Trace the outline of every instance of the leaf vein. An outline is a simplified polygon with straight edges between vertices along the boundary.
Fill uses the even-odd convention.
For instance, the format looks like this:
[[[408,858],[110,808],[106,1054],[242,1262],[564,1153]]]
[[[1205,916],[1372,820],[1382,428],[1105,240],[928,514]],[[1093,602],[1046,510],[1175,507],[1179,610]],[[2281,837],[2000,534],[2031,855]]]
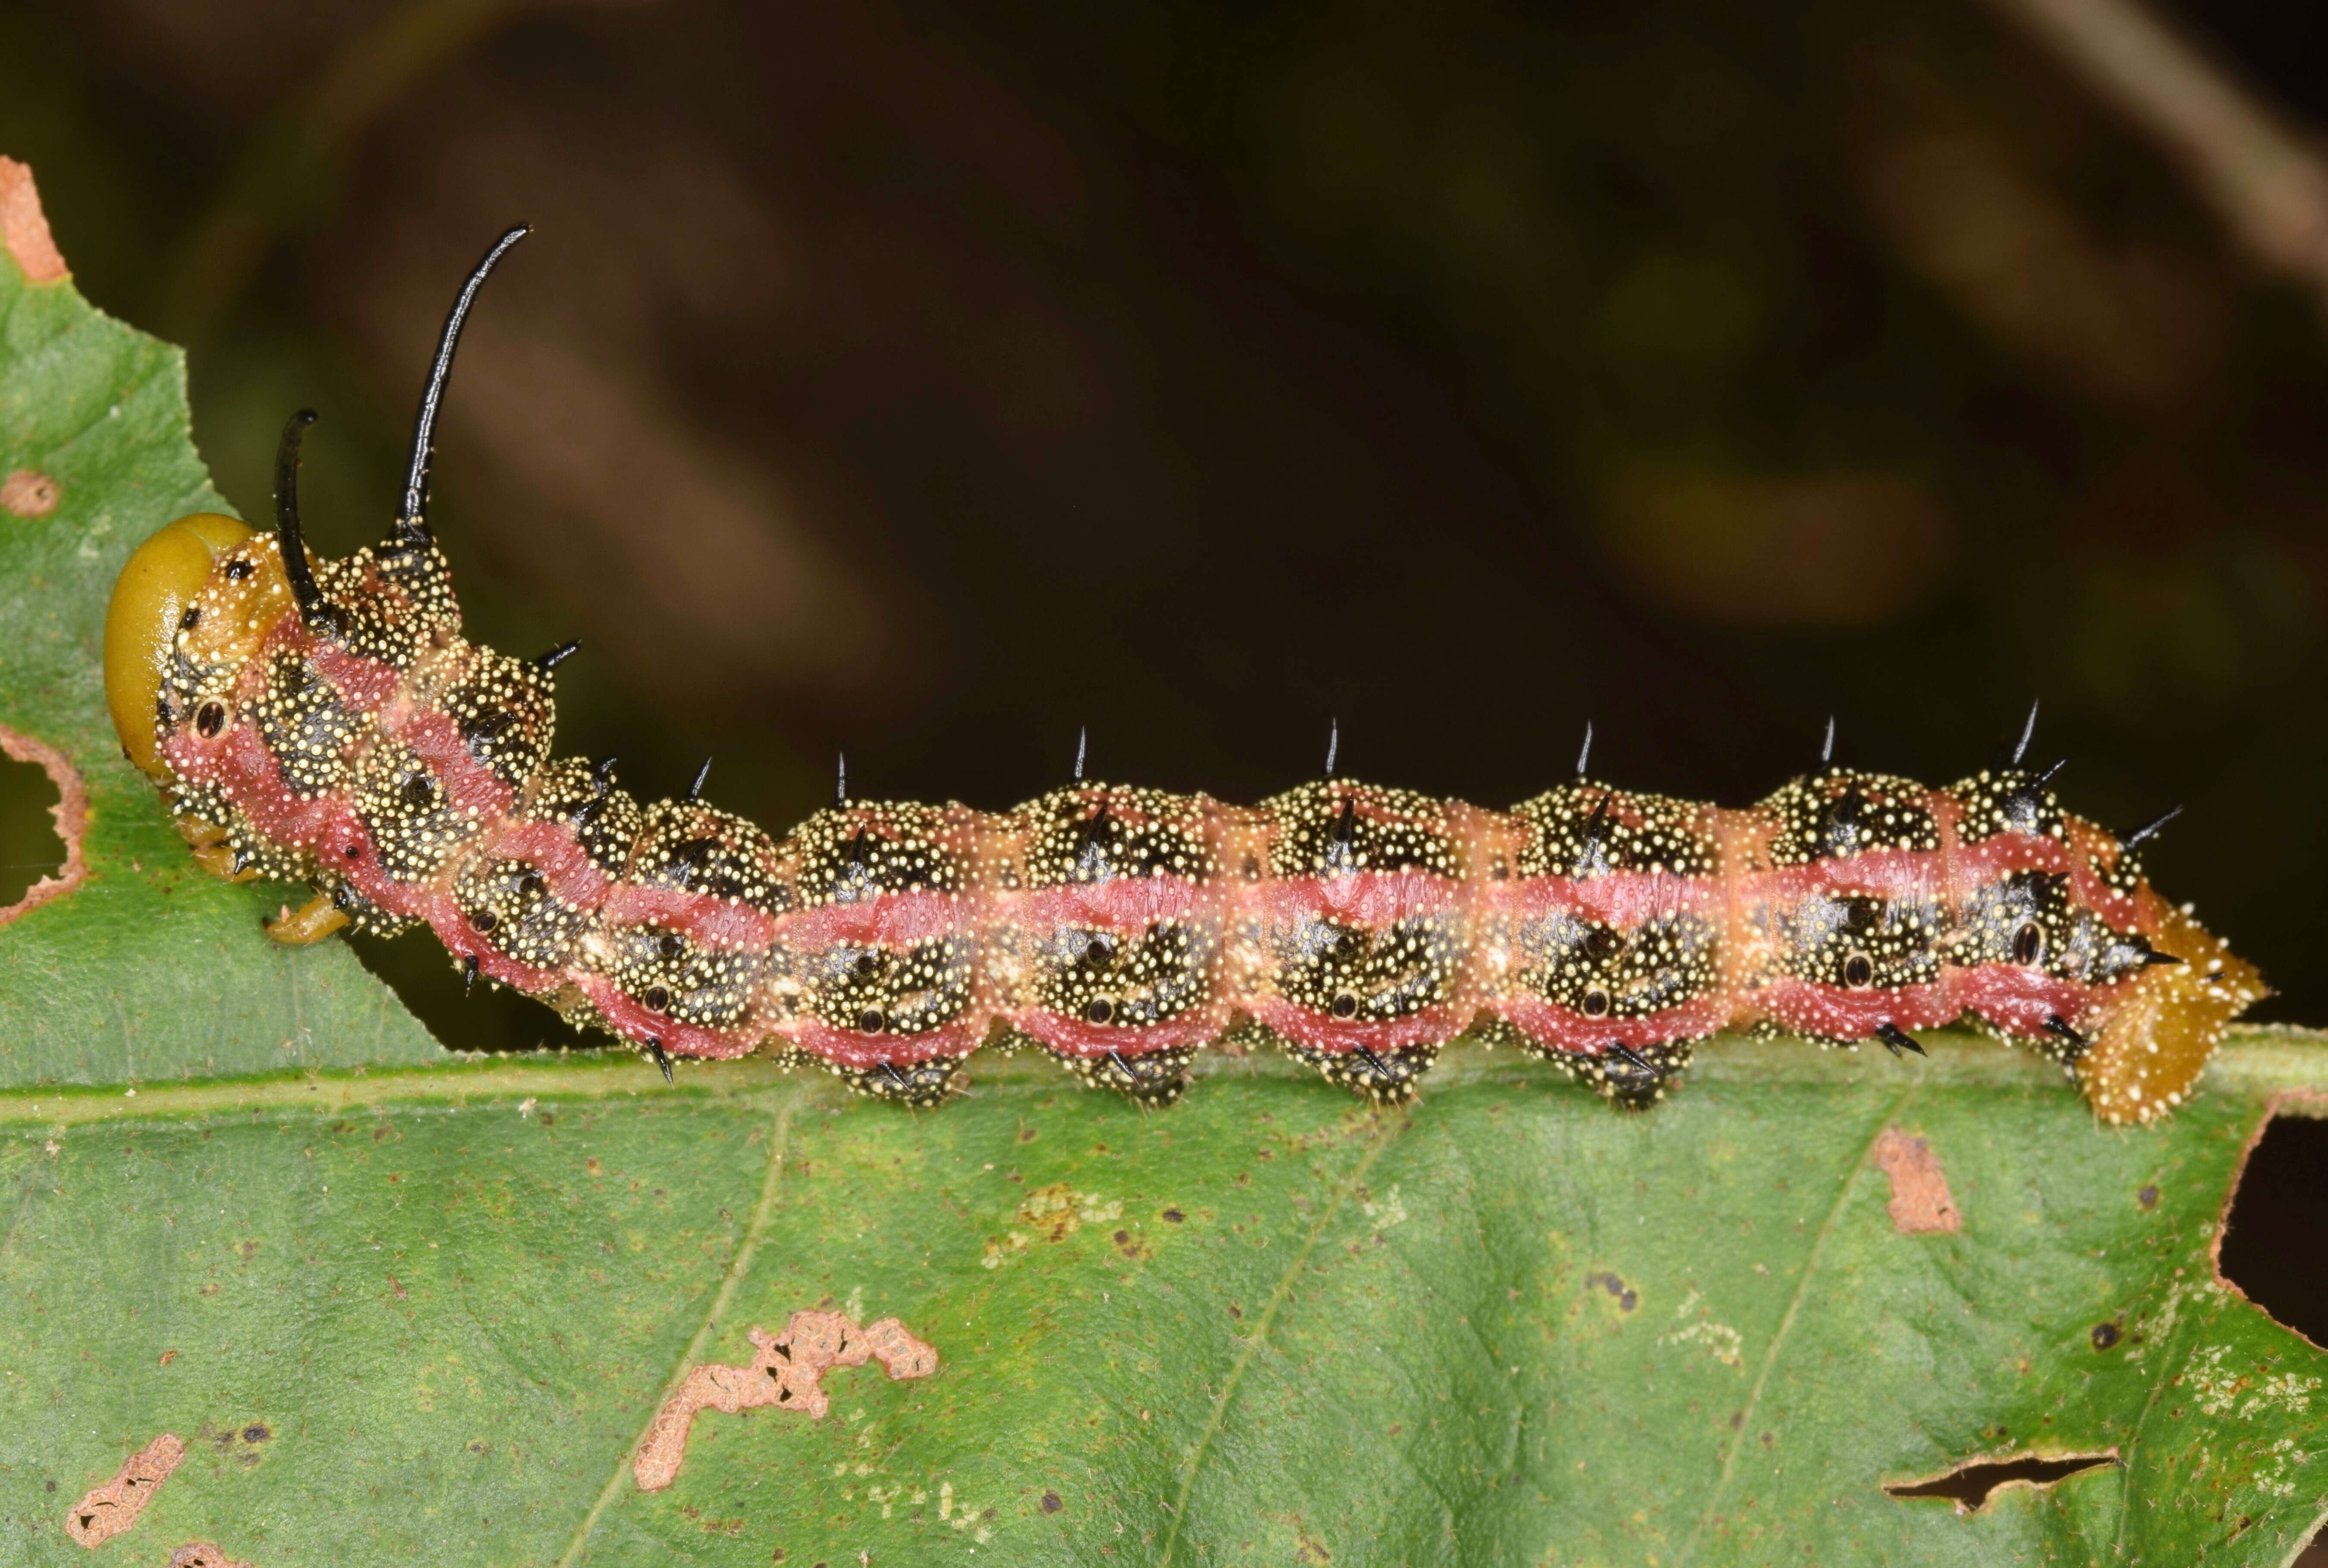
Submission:
[[[1412,1122],[1412,1115],[1385,1116],[1361,1159],[1338,1184],[1272,1291],[1250,1335],[1242,1341],[1202,1432],[1181,1469],[1180,1479],[1158,1567],[1169,1568],[1196,1478],[1211,1446],[1224,1426],[1225,1415],[1248,1365],[1268,1339],[1277,1311],[1289,1297],[1322,1234],[1332,1222],[1380,1153]]]
[[[769,1154],[760,1197],[705,1317],[660,1387],[636,1435],[620,1452],[612,1473],[557,1563],[557,1568],[571,1568],[579,1559],[600,1518],[619,1493],[638,1449],[651,1431],[656,1416],[690,1371],[702,1357],[718,1330],[729,1305],[748,1269],[776,1204],[790,1122],[804,1095],[797,1093],[783,1095],[771,1122]]]
[[[1824,1249],[1839,1221],[1884,1129],[1896,1122],[1914,1098],[1920,1084],[1912,1080],[1873,1125],[1854,1160],[1843,1174],[1835,1200],[1814,1239],[1793,1292],[1769,1344],[1738,1423],[1731,1438],[1714,1488],[1676,1561],[1677,1568],[1690,1562],[1731,1486],[1739,1455],[1747,1441],[1767,1382],[1776,1366],[1820,1263]]]

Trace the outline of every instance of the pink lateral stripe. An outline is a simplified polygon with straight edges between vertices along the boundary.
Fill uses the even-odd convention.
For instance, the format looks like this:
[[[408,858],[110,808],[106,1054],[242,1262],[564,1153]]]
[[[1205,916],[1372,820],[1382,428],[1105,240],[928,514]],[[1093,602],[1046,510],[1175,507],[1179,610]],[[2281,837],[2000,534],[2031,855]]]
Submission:
[[[345,704],[354,711],[380,714],[397,695],[401,681],[398,671],[385,662],[355,654],[335,641],[309,634],[294,612],[284,615],[267,640],[304,659],[333,685]]]
[[[1954,847],[1954,868],[1957,880],[1966,887],[1998,880],[2015,872],[2038,871],[2051,874],[2072,874],[2077,869],[2074,857],[2061,841],[2052,838],[2005,833],[1972,844]]]
[[[833,904],[790,912],[777,918],[775,927],[779,940],[794,948],[814,950],[838,944],[903,946],[947,935],[976,935],[978,924],[974,906],[962,896],[934,892],[883,894],[850,904]]]
[[[311,850],[332,836],[341,808],[340,797],[327,794],[305,802],[292,790],[254,726],[236,723],[214,738],[205,740],[184,727],[166,739],[160,749],[174,771],[192,782],[216,785],[245,811],[254,825],[269,841]]]
[[[887,1064],[903,1068],[937,1058],[965,1056],[983,1039],[985,1010],[973,1005],[953,1020],[938,1028],[914,1035],[869,1035],[837,1028],[818,1018],[800,1018],[775,1026],[775,1037],[822,1061],[853,1068],[872,1068]]]
[[[751,1054],[759,1038],[748,1019],[734,1030],[713,1030],[654,1013],[626,996],[606,976],[570,970],[567,976],[619,1035],[637,1044],[657,1039],[670,1055],[728,1060]]]
[[[1427,872],[1405,870],[1392,872],[1361,871],[1336,877],[1289,878],[1250,885],[1239,891],[1240,905],[1274,922],[1291,924],[1307,917],[1326,917],[1351,925],[1379,926],[1402,918],[1452,912],[1460,907],[1462,883]]]
[[[1433,1006],[1399,1019],[1382,1022],[1337,1019],[1278,996],[1254,997],[1244,1004],[1259,1022],[1310,1048],[1332,1055],[1349,1055],[1362,1047],[1378,1052],[1454,1038],[1469,1021],[1466,1010],[1457,1003]]]
[[[1946,844],[1937,852],[1884,850],[1778,869],[1742,871],[1736,877],[1737,897],[1745,901],[1788,905],[1806,897],[1864,896],[1892,900],[1948,899],[1950,881]]]
[[[598,910],[615,884],[588,855],[574,830],[567,822],[526,820],[502,822],[483,842],[480,853],[486,858],[521,860],[541,872],[547,890],[569,906],[588,913]]]
[[[2094,1009],[2109,1005],[2113,987],[2092,987],[2008,964],[1992,963],[1945,972],[1945,990],[1959,1011],[1971,1013],[2017,1038],[2041,1039],[2047,1036],[2046,1019],[2056,1015],[2075,1023]]]
[[[709,944],[739,950],[766,951],[774,944],[779,926],[777,919],[750,906],[706,894],[621,883],[611,886],[598,910],[607,922],[622,925],[655,924]]]
[[[1727,894],[1720,877],[1685,878],[1668,874],[1620,872],[1596,878],[1531,877],[1488,886],[1482,896],[1482,908],[1518,920],[1537,919],[1554,913],[1569,913],[1594,922],[1629,929],[1654,919],[1692,912],[1720,924]]]
[[[1788,1031],[1851,1039],[1872,1038],[1877,1027],[1887,1022],[1904,1029],[1936,1028],[1953,1021],[1960,1009],[1949,1000],[1941,983],[1918,984],[1887,990],[1852,991],[1790,977],[1779,977],[1769,981],[1745,999],[1751,1018],[1768,1019]]]
[[[1551,1048],[1582,1054],[1599,1054],[1616,1043],[1637,1047],[1709,1036],[1719,1031],[1730,1022],[1731,1005],[1725,993],[1716,992],[1680,1007],[1639,1018],[1591,1018],[1531,995],[1508,995],[1492,1000],[1489,1010],[1540,1044]]]
[[[1198,886],[1178,878],[1162,877],[1149,878],[1129,878],[1027,891],[991,891],[986,896],[990,919],[1006,919],[1023,925],[1047,930],[1074,926],[1101,926],[1118,931],[1136,931],[1158,922],[1187,918],[1193,912],[1216,910],[1223,900],[1218,888]]]
[[[451,717],[436,713],[421,713],[412,717],[392,733],[432,769],[444,789],[446,803],[456,810],[474,812],[479,819],[493,820],[506,815],[515,802],[515,793],[476,758]]]

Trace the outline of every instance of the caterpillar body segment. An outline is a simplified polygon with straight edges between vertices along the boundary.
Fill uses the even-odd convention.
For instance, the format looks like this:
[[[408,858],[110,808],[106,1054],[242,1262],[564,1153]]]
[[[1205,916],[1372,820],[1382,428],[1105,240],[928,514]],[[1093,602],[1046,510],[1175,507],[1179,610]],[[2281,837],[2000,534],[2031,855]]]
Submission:
[[[463,640],[449,571],[425,521],[433,426],[468,302],[522,230],[510,232],[473,274],[446,327],[423,407],[403,508],[387,540],[335,563],[311,559],[299,536],[296,484],[300,415],[285,431],[274,534],[212,517],[170,523],[124,569],[108,623],[108,695],[127,753],[158,781],[198,858],[219,875],[307,883],[315,899],[271,929],[286,942],[427,925],[468,978],[514,987],[669,1064],[764,1052],[828,1067],[864,1093],[915,1105],[943,1099],[978,1048],[1041,1048],[1086,1081],[1158,1106],[1180,1096],[1194,1054],[1228,1036],[1277,1045],[1334,1082],[1380,1102],[1408,1098],[1447,1041],[1469,1030],[1533,1051],[1620,1105],[1649,1104],[1686,1068],[1694,1042],[1731,1028],[1919,1051],[1915,1032],[1967,1019],[2061,1061],[2105,1119],[2147,1122],[2189,1093],[2229,1020],[2263,993],[2256,972],[2148,886],[2137,844],[2070,815],[2023,755],[1944,788],[1826,765],[1743,811],[1619,790],[1584,775],[1503,812],[1332,775],[1250,806],[1078,779],[1010,812],[843,799],[778,839],[697,797],[643,804],[620,788],[612,764],[554,756],[554,668],[574,647],[519,660]]]

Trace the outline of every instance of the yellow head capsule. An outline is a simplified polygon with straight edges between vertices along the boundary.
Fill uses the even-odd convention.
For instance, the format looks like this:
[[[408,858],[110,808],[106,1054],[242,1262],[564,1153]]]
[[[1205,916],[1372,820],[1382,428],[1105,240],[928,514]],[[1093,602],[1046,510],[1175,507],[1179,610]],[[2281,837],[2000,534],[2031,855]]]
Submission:
[[[168,776],[156,751],[155,719],[161,685],[183,615],[221,560],[256,531],[237,519],[216,513],[195,513],[177,519],[151,536],[129,557],[116,582],[107,614],[104,655],[108,703],[117,731],[129,760],[157,781]]]

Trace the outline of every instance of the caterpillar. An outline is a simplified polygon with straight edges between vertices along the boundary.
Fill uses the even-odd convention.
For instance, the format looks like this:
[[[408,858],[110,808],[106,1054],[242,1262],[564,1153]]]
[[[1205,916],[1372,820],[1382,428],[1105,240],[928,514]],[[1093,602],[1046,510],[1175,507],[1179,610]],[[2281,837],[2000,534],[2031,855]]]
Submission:
[[[553,672],[575,643],[522,660],[469,643],[427,513],[435,430],[464,322],[488,275],[529,230],[504,232],[468,276],[446,322],[420,401],[401,506],[386,540],[331,562],[304,546],[296,491],[304,409],[283,431],[271,534],[216,513],[178,518],[139,546],[116,583],[106,627],[107,696],[127,756],[158,784],[197,861],[221,878],[306,883],[314,897],[267,927],[285,944],[427,925],[465,973],[542,998],[573,1023],[602,1028],[658,1064],[765,1052],[826,1067],[868,1095],[922,1106],[946,1098],[973,1050],[1037,1047],[1093,1084],[1159,1107],[1181,1096],[1195,1054],[1217,1042],[1271,1043],[1375,1102],[1406,1100],[1447,1041],[1465,1034],[1531,1051],[1623,1107],[1662,1097],[1707,1037],[1733,1028],[1920,1053],[1914,1032],[1965,1019],[2059,1061],[2106,1121],[2151,1121],[2187,1095],[2229,1020],[2264,993],[2257,972],[2148,885],[2138,850],[2165,819],[2119,836],[2067,812],[2027,754],[2036,715],[1992,765],[1942,789],[1834,765],[1832,722],[1819,767],[1739,811],[1608,786],[1590,775],[1590,727],[1574,778],[1502,812],[1336,775],[1330,743],[1325,776],[1249,807],[1082,777],[1008,812],[840,797],[779,840],[703,800],[704,775],[681,799],[643,803],[618,787],[612,764],[552,756]]]

